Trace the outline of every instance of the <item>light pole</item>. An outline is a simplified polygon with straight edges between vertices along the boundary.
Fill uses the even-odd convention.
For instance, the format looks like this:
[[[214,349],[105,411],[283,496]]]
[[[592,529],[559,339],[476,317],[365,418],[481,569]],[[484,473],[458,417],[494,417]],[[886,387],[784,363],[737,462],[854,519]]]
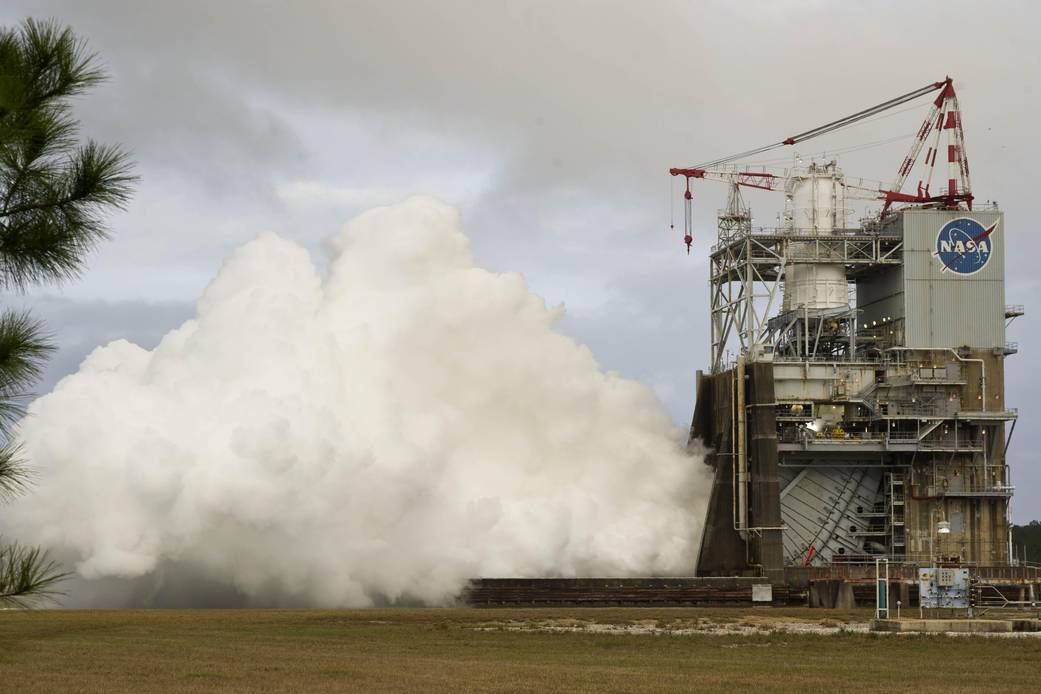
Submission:
[[[950,531],[950,525],[949,521],[945,520],[940,520],[937,525],[936,533],[941,536],[949,535]],[[934,559],[934,563],[937,563],[935,557]],[[942,551],[942,544],[941,549]]]
[[[935,550],[934,539],[934,535],[948,535],[951,531],[949,521],[945,520],[945,515],[942,508],[940,509],[933,508],[930,514],[930,530],[929,534],[930,544],[930,562],[934,567],[938,564]],[[937,523],[934,531],[932,526],[932,522],[936,515],[938,509],[940,511],[940,519]]]
[[[938,565],[939,563],[935,550],[935,544],[934,535],[947,535],[951,532],[950,527],[950,523],[945,519],[945,515],[942,508],[935,507],[931,509],[929,516],[930,522],[929,532],[930,548],[930,565],[928,572],[931,576],[930,582],[935,586],[939,569]],[[920,590],[919,601],[919,610],[920,618],[924,618],[924,597]],[[933,528],[933,521],[937,514],[937,510],[940,510],[940,520],[936,523],[935,532]],[[940,601],[938,596],[935,607],[940,607]]]

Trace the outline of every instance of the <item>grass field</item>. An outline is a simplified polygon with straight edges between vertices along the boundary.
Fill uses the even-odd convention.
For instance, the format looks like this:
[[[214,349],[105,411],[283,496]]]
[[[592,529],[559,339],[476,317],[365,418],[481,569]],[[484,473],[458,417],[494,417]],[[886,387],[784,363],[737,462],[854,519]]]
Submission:
[[[496,691],[649,692],[676,691],[859,691],[1037,691],[1041,685],[1041,639],[888,635],[845,633],[826,635],[784,633],[775,629],[777,620],[834,626],[868,619],[869,613],[795,609],[751,610],[635,609],[476,610],[472,609],[315,610],[71,611],[0,612],[0,690],[7,692],[274,692],[393,691],[440,692]],[[755,625],[751,635],[558,633],[535,629],[550,624],[685,625],[714,623]]]

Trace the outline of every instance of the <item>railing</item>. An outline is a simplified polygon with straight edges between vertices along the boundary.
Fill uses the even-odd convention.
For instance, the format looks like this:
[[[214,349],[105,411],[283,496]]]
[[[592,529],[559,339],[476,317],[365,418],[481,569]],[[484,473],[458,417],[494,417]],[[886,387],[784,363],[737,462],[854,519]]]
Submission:
[[[941,371],[941,376],[934,373],[939,369],[917,369],[910,372],[910,382],[915,384],[928,385],[960,385],[965,383],[960,370],[947,367]],[[933,371],[931,375],[922,374],[922,371]]]
[[[877,231],[867,230],[861,227],[843,228],[838,228],[823,232],[816,230],[782,226],[753,226],[745,230],[745,234],[764,236],[779,236],[804,238],[849,237],[877,237],[898,239],[902,236],[898,231]]]
[[[835,238],[880,238],[890,240],[899,240],[902,236],[898,231],[874,231],[861,228],[853,228],[835,229],[825,232],[784,227],[769,227],[759,226],[742,229],[735,229],[727,238],[722,238],[710,249],[714,252],[736,240],[748,237],[780,237],[803,240]]]
[[[988,419],[999,418],[1009,418],[1013,419],[1018,418],[1018,408],[1012,407],[1005,407],[999,410],[973,410],[963,409],[956,412],[955,416],[960,419],[965,420],[974,418],[983,418]]]
[[[963,438],[939,439],[920,439],[916,432],[889,432],[888,437],[889,442],[894,444],[907,443],[917,443],[920,448],[928,450],[958,450],[979,449],[983,447],[986,442],[981,438],[967,439]]]
[[[1014,485],[1002,484],[964,484],[957,488],[952,488],[932,485],[925,488],[925,493],[916,496],[937,497],[974,496],[1013,496],[1015,489]]]
[[[1010,590],[1006,586],[1003,590],[996,586],[985,584],[978,584],[972,587],[973,595],[973,603],[978,615],[983,615],[992,610],[999,611],[1005,611],[1009,610],[1023,612],[1031,612],[1038,611],[1041,617],[1041,601],[1026,599],[1011,599],[1005,592]],[[1026,597],[1024,588],[1020,586],[1017,591],[1015,597]]]
[[[778,438],[778,442],[787,443],[837,443],[846,442],[850,443],[865,442],[883,442],[886,437],[884,433],[876,432],[845,432],[840,436],[835,436],[828,432],[814,434],[805,429],[783,430]]]
[[[1026,560],[1018,559],[1014,560],[1014,565],[1029,568],[1037,569],[1041,569],[1041,563]]]
[[[805,362],[828,364],[879,364],[887,361],[880,357],[869,357],[858,355],[854,358],[840,358],[833,355],[829,355],[805,357],[787,357],[776,353],[772,363],[779,364],[801,364]]]
[[[857,346],[862,348],[868,346],[880,350],[887,349],[903,342],[903,319],[887,322],[881,329],[857,327],[856,332],[856,340]]]
[[[896,409],[902,414],[921,415],[936,415],[945,414],[949,408],[948,401],[944,400],[942,404],[910,402],[898,402],[888,401],[890,406],[896,405]]]
[[[923,440],[919,442],[919,448],[923,450],[943,450],[947,451],[972,450],[982,450],[985,445],[985,441],[981,438],[968,440],[961,439],[957,440]]]
[[[920,416],[943,417],[952,416],[956,411],[949,400],[943,399],[936,403],[924,402],[920,403],[890,400],[879,404],[880,411],[884,410],[883,414],[891,416]]]
[[[953,439],[921,440],[915,432],[858,432],[844,431],[838,436],[828,431],[815,433],[803,428],[783,429],[778,437],[778,443],[814,445],[819,444],[843,444],[874,443],[886,445],[902,445],[915,444],[921,450],[965,451],[982,449],[986,442],[981,438],[967,439],[963,438]],[[781,419],[785,421],[793,421],[794,417]]]
[[[918,439],[916,432],[889,432],[888,438],[893,441],[898,442],[913,441]]]

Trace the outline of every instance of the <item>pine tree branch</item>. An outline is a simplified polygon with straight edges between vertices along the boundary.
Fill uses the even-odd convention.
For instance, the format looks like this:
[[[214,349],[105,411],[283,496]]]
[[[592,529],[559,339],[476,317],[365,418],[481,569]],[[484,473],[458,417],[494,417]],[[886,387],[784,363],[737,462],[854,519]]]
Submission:
[[[14,544],[0,547],[0,605],[10,607],[27,607],[38,601],[53,600],[62,593],[54,588],[57,584],[71,575],[63,571],[57,563],[49,559],[46,553],[38,548]]]
[[[29,388],[39,379],[46,361],[55,348],[42,323],[34,318],[27,312],[8,311],[0,312],[0,434],[6,434],[10,425],[22,418],[26,414],[22,404],[29,396]]]
[[[129,200],[136,177],[132,173],[127,155],[119,148],[87,142],[61,171],[43,171],[25,182],[18,202],[0,214],[0,285],[21,289],[33,283],[66,279],[77,275],[85,253],[107,236],[103,215],[106,210],[123,208]]]
[[[30,180],[60,172],[64,166],[71,162],[75,144],[74,137],[76,130],[75,122],[67,118],[55,117],[45,119],[33,125],[34,132],[22,133],[19,145],[3,147],[4,156],[0,160],[2,166],[15,174],[13,178],[8,174],[9,183],[0,208],[0,212],[7,213],[10,209],[11,202],[23,193],[23,184]]]
[[[54,20],[38,20],[30,18],[25,21],[19,29],[26,71],[32,86],[30,108],[38,108],[50,101],[77,95],[105,79],[104,73],[95,66],[97,54],[87,52],[85,42],[77,38],[69,27],[62,28]]]
[[[91,142],[78,146],[78,122],[72,117],[70,99],[105,79],[96,57],[70,29],[55,22],[28,19],[15,29],[0,28],[0,288],[24,289],[35,283],[66,279],[78,273],[86,253],[107,234],[104,213],[126,206],[136,181],[128,155],[119,148]],[[25,313],[0,312],[0,501],[25,491],[32,481],[17,444],[10,439],[10,426],[25,415],[24,404],[53,347],[41,324]],[[40,549],[16,544],[0,548],[0,606],[28,606],[33,600],[52,599],[59,594],[54,587],[68,575]]]
[[[26,491],[30,484],[32,477],[31,472],[25,465],[19,454],[20,450],[17,445],[8,444],[0,448],[0,501],[6,501]]]

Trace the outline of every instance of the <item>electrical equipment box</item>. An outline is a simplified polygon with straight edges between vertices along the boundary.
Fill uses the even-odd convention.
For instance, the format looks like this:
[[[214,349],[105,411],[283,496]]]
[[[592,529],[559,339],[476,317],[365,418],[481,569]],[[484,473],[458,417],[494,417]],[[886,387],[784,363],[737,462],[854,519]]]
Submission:
[[[921,607],[928,609],[946,608],[965,609],[970,608],[970,580],[969,569],[963,568],[939,568],[931,567],[919,569],[918,575],[919,581],[919,598]]]

